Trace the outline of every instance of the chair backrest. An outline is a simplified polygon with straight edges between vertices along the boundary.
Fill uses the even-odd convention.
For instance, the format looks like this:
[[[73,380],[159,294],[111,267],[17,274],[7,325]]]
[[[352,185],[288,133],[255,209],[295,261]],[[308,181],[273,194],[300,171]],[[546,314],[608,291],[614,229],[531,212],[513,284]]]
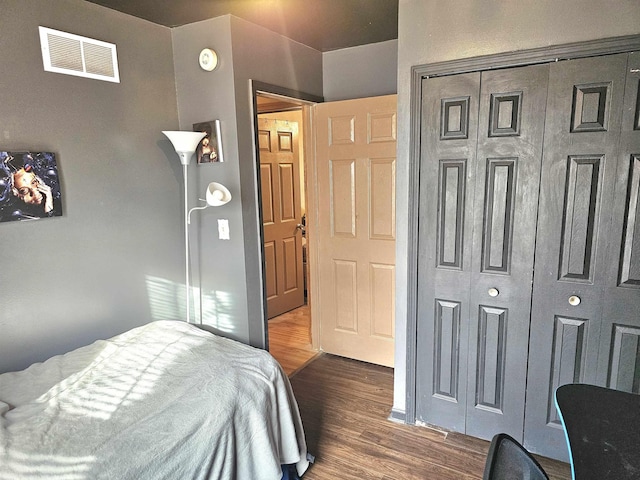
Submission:
[[[499,433],[493,437],[487,456],[483,478],[483,480],[548,480],[548,476],[543,469],[531,454],[517,441],[510,436],[504,433]]]
[[[636,480],[640,478],[640,395],[587,384],[566,384],[557,388],[555,393],[556,403],[565,431],[569,447],[573,479],[591,478],[602,480]]]

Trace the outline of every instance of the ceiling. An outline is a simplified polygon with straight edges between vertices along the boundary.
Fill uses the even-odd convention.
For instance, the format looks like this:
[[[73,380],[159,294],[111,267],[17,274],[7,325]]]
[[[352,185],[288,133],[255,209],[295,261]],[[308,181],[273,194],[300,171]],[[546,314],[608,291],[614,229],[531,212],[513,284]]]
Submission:
[[[398,0],[86,0],[92,3],[97,4],[159,24],[169,27],[179,26],[227,14],[231,14],[285,36],[322,52],[396,39],[398,30]]]

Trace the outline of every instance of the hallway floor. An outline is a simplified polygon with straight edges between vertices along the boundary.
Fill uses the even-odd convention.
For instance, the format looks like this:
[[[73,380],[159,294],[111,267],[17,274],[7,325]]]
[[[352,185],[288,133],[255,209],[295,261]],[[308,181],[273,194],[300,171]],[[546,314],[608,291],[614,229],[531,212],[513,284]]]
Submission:
[[[269,351],[281,365],[286,374],[290,376],[309,362],[318,352],[313,350],[311,343],[311,327],[310,308],[308,304],[268,320]]]

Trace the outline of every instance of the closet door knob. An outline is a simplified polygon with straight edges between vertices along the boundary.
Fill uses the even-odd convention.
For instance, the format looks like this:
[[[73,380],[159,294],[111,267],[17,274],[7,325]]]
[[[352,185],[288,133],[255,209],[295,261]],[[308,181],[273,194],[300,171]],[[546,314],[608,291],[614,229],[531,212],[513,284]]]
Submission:
[[[498,289],[494,288],[490,288],[488,291],[489,296],[493,297],[497,297],[499,294],[500,293]]]
[[[568,301],[570,305],[575,306],[579,305],[581,302],[581,300],[579,296],[573,295],[569,297]]]

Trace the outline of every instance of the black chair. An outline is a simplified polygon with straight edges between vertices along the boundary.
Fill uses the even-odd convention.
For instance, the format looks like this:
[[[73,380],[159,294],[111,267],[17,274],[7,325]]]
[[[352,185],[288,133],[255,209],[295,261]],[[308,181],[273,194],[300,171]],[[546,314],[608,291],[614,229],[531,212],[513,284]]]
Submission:
[[[565,431],[569,448],[573,479],[578,480],[640,480],[640,395],[587,384],[567,384],[557,388],[555,393],[556,403]]]
[[[547,475],[541,466],[529,452],[517,441],[510,436],[504,433],[499,433],[493,437],[487,456],[483,478],[483,480],[549,480]]]

